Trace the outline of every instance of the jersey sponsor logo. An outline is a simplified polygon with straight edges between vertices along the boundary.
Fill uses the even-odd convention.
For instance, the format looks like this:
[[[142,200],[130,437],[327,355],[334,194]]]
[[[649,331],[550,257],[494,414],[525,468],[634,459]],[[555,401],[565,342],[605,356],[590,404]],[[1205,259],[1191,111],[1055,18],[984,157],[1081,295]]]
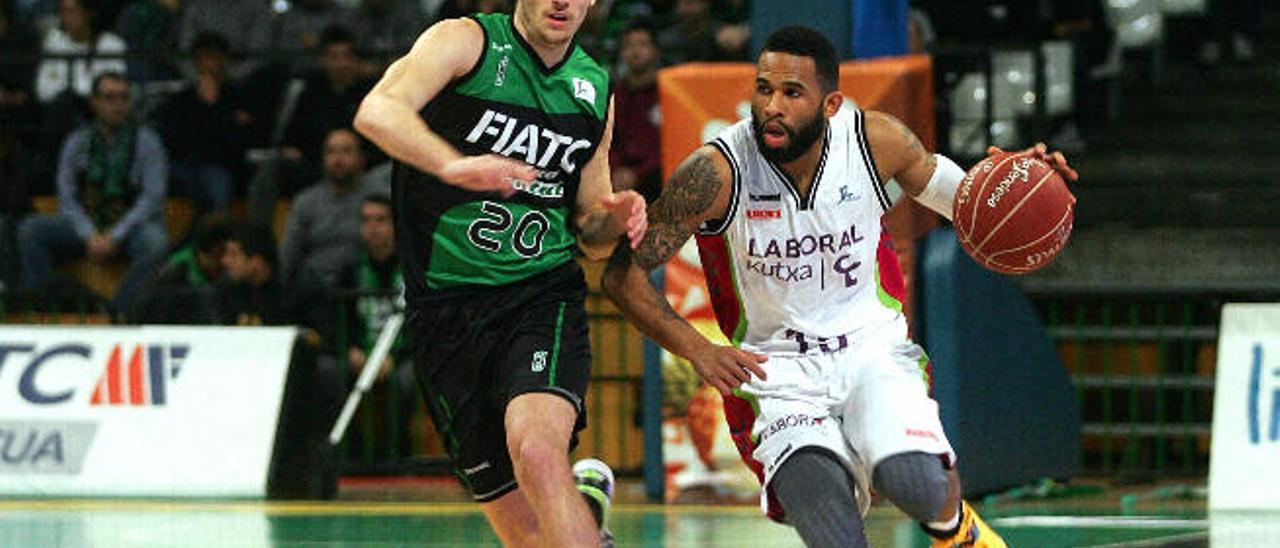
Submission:
[[[847,230],[834,234],[807,235],[779,240],[778,239],[760,240],[752,237],[748,243],[748,256],[760,258],[798,258],[805,257],[818,252],[833,254],[841,252],[866,238],[858,234],[856,225],[851,225]]]
[[[547,351],[543,350],[540,350],[533,353],[531,364],[531,370],[536,373],[539,373],[545,370],[547,359]]]
[[[572,79],[573,91],[575,98],[581,99],[592,104],[596,101],[596,88],[590,81],[575,77]]]
[[[748,195],[752,201],[781,202],[781,193],[773,194],[755,194],[753,193]]]
[[[906,436],[911,437],[916,437],[929,439],[935,441],[940,441],[938,436],[934,432],[926,430],[907,428],[905,431]]]
[[[782,211],[779,209],[747,209],[747,215],[748,219],[757,220],[761,220],[780,219],[782,216]]]
[[[794,266],[782,262],[748,261],[748,270],[756,275],[767,277],[783,283],[794,283],[806,281],[813,277],[813,270],[811,265],[805,264]]]
[[[499,62],[496,71],[494,83],[494,87],[502,87],[505,81],[506,70],[509,63],[509,56],[504,55]]]
[[[505,156],[523,160],[542,169],[555,165],[567,173],[574,173],[578,167],[574,154],[591,146],[590,141],[560,134],[550,129],[542,128],[536,124],[522,122],[518,118],[487,109],[464,139],[470,143],[488,145],[491,152]]]
[[[861,264],[861,262],[853,259],[851,256],[846,254],[839,257],[833,262],[832,267],[836,273],[843,275],[846,288],[856,286],[858,279],[853,273]]]
[[[848,185],[842,185],[840,188],[840,198],[837,204],[848,202],[854,202],[860,200],[862,196],[861,192],[856,194],[854,192],[850,191]]]
[[[557,199],[564,197],[564,189],[563,185],[557,182],[527,181],[513,180],[511,184],[517,191],[522,192],[543,198]],[[542,174],[538,175],[541,179]]]

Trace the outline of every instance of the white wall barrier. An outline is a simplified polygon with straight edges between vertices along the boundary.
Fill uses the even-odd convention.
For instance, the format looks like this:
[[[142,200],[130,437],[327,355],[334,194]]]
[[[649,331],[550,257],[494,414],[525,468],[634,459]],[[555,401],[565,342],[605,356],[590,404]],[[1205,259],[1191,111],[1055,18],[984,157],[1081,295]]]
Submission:
[[[0,328],[0,494],[23,496],[198,496],[265,497],[270,462],[291,351],[296,335],[295,328],[147,327],[96,328],[17,326]]]
[[[1209,506],[1211,510],[1280,509],[1280,304],[1228,304],[1223,309],[1218,350],[1209,482],[1210,486]]]

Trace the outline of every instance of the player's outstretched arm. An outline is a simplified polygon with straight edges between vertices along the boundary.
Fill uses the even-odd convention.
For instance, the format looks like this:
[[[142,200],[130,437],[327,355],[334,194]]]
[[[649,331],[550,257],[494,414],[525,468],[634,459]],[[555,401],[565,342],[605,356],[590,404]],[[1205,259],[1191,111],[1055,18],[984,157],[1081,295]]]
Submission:
[[[354,128],[392,157],[438,177],[447,183],[477,191],[493,191],[508,195],[515,192],[510,180],[533,180],[537,169],[521,162],[495,155],[464,157],[459,151],[428,127],[419,115],[422,108],[453,80],[467,74],[479,59],[484,47],[483,32],[475,21],[464,19],[449,19],[433,25],[419,37],[408,54],[391,64],[383,76],[361,103],[354,120]]]
[[[867,116],[867,126],[868,138],[881,180],[895,179],[909,196],[950,220],[956,192],[965,175],[965,170],[943,155],[928,152],[914,133],[903,123],[891,115],[882,112],[868,111]],[[1068,164],[1066,158],[1059,152],[1050,152],[1042,142],[1020,152],[1043,160],[1068,180],[1077,180],[1078,174]],[[1005,151],[993,146],[988,149],[988,155],[1000,154]]]
[[[584,167],[577,196],[575,221],[579,235],[578,244],[589,259],[598,260],[607,258],[614,249],[620,237],[625,234],[632,248],[638,247],[646,232],[647,224],[646,202],[641,195],[633,191],[613,192],[608,161],[613,124],[614,103],[611,97],[603,137],[593,156]]]
[[[620,245],[611,257],[604,274],[602,284],[605,292],[635,326],[666,349],[689,360],[703,380],[725,395],[753,375],[762,379],[767,376],[761,364],[768,358],[762,355],[711,343],[678,314],[650,282],[649,272],[670,260],[704,220],[724,217],[728,208],[732,182],[727,161],[713,148],[705,146],[695,152],[676,169],[658,200],[649,207],[649,230],[635,250]]]

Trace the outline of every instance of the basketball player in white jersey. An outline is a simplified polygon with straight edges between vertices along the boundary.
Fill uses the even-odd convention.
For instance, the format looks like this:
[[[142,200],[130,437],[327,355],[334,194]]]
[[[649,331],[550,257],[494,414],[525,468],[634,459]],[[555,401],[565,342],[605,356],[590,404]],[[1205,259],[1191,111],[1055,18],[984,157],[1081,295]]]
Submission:
[[[838,63],[832,44],[815,30],[787,26],[768,37],[758,61],[751,117],[729,128],[681,163],[649,211],[650,229],[638,249],[619,247],[604,275],[604,289],[634,324],[665,348],[689,360],[704,380],[725,394],[725,410],[737,447],[765,485],[761,505],[769,517],[792,524],[809,546],[866,546],[862,521],[872,488],[922,524],[938,546],[1006,546],[961,498],[955,456],[942,429],[936,404],[928,394],[925,352],[909,339],[901,305],[902,278],[893,253],[882,239],[880,219],[890,205],[883,183],[892,178],[914,199],[949,218],[956,190],[966,173],[951,160],[926,151],[909,128],[888,114],[841,108],[844,99],[837,89]],[[720,326],[735,346],[714,345],[676,314],[649,282],[648,271],[665,263],[696,232]],[[1062,156],[1039,145],[1028,150],[1073,181],[1077,176]]]

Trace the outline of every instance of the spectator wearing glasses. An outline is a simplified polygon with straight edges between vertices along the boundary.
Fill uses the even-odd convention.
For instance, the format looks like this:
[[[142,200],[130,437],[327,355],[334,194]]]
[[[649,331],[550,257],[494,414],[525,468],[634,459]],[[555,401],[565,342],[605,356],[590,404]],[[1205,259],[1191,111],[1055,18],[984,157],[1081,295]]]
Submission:
[[[68,135],[62,147],[57,168],[58,213],[28,217],[18,229],[18,244],[25,286],[38,289],[52,281],[54,262],[83,255],[96,262],[109,261],[121,254],[128,258],[129,266],[111,304],[112,312],[125,311],[142,283],[151,276],[164,259],[169,245],[168,234],[161,217],[169,170],[167,154],[157,134],[150,129],[136,124],[130,117],[129,84],[122,73],[111,72],[98,76],[94,81],[91,105],[96,119]]]

